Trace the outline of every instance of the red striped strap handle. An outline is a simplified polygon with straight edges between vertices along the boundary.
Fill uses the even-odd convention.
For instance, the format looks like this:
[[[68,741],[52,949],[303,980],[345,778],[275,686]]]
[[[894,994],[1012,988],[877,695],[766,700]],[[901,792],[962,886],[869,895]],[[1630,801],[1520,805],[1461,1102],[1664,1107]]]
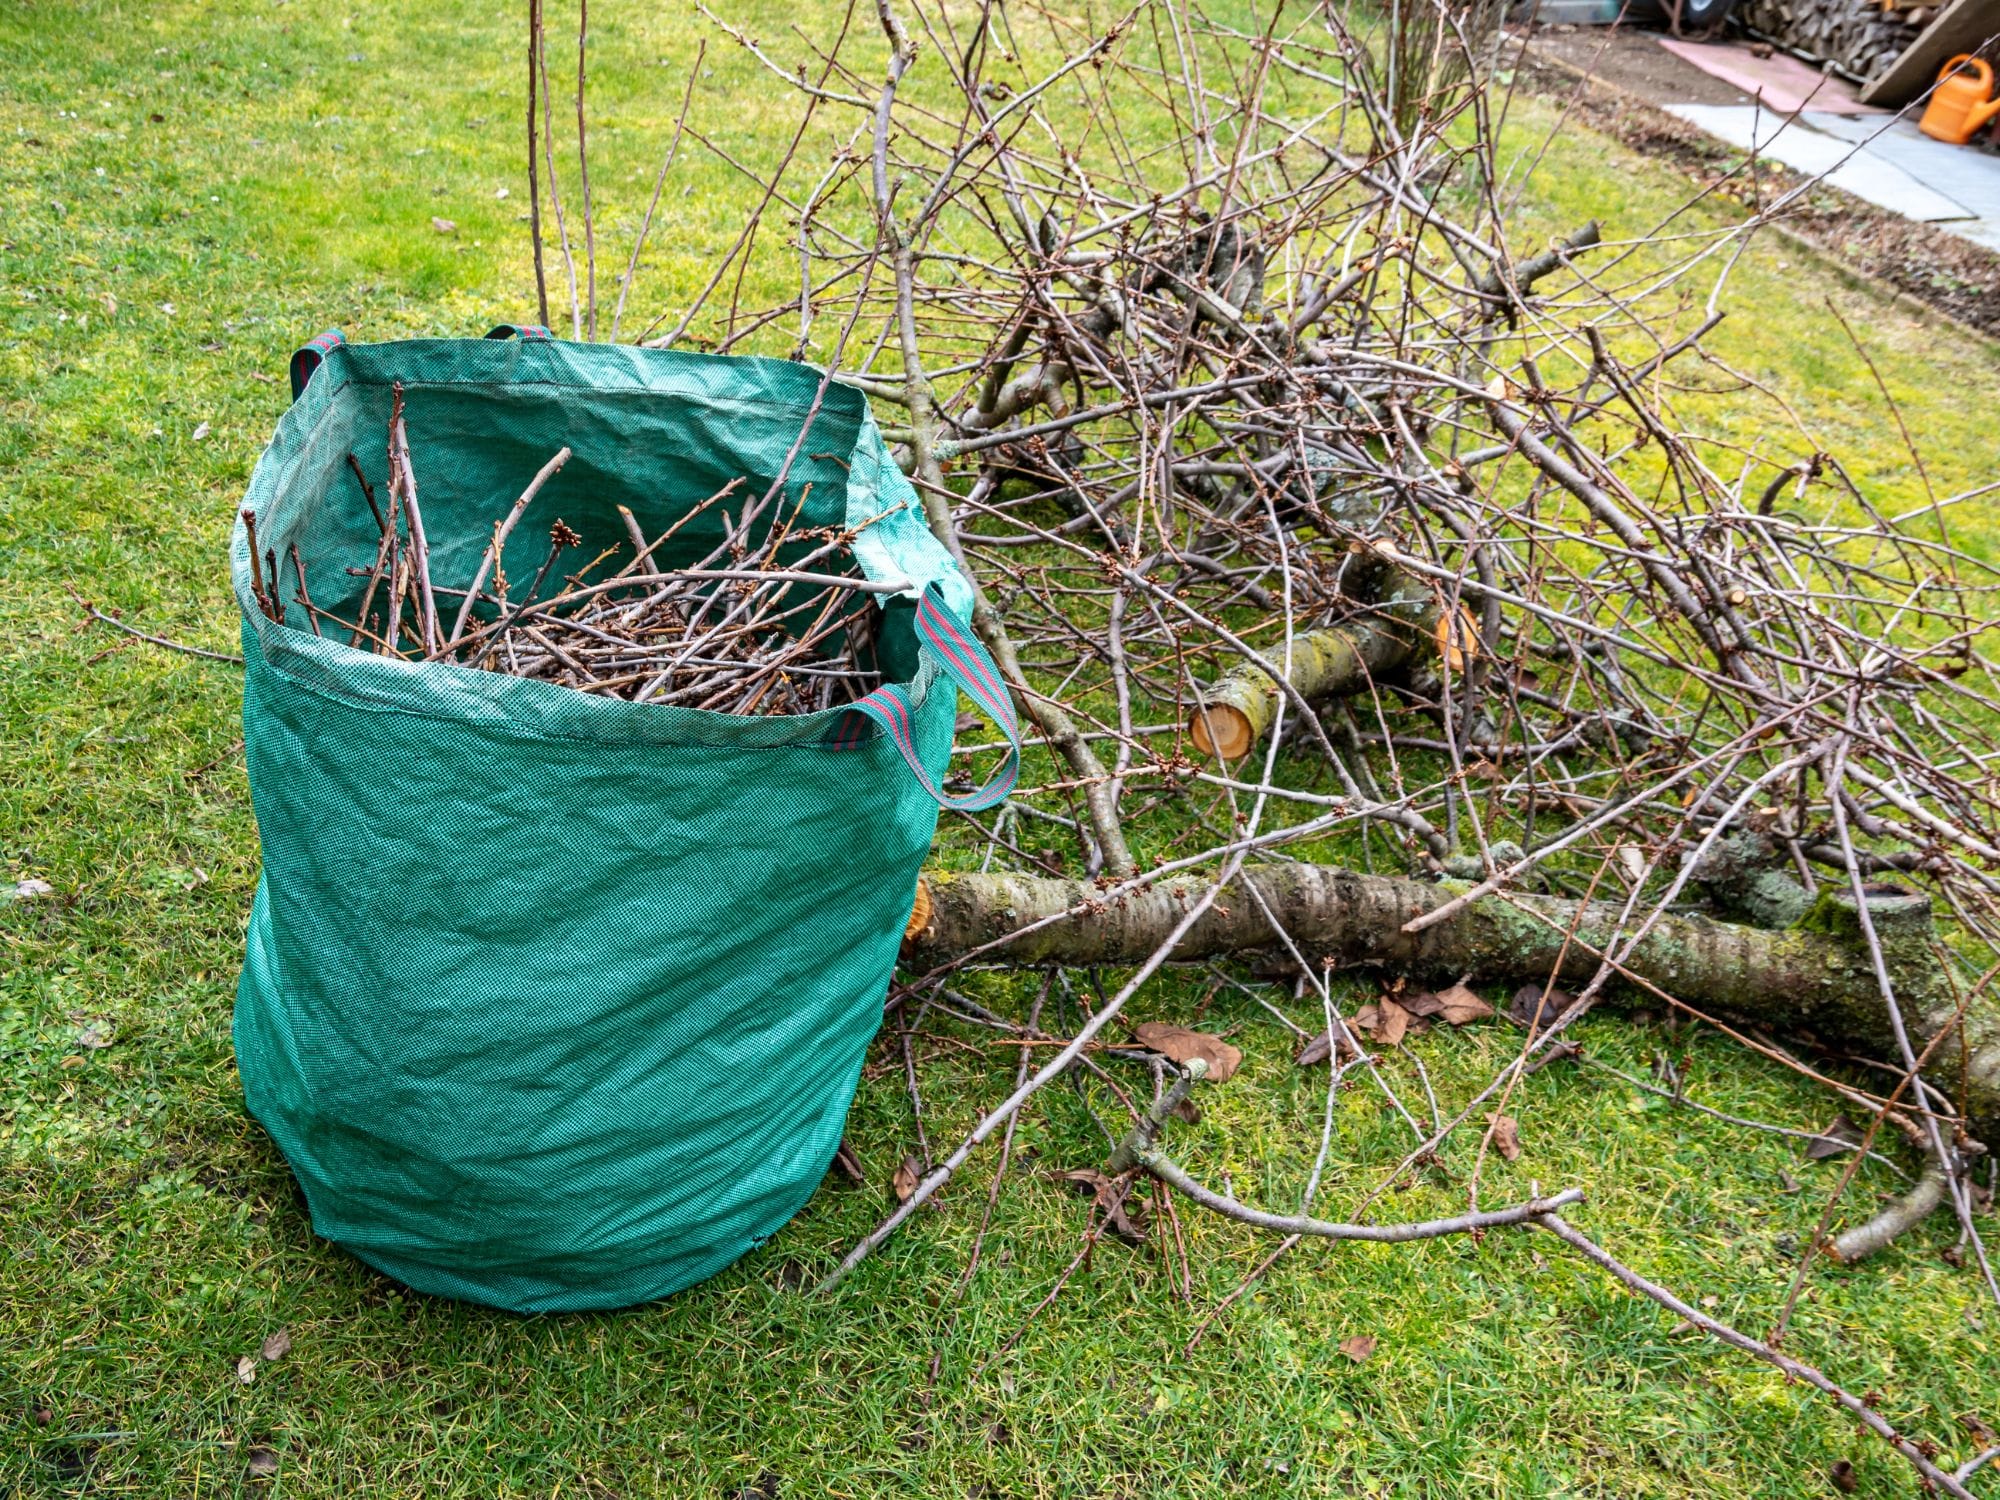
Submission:
[[[983,787],[963,796],[954,796],[937,787],[921,761],[915,744],[913,706],[901,686],[885,685],[854,704],[838,721],[828,743],[835,749],[853,749],[864,743],[871,720],[885,731],[923,787],[942,807],[971,812],[995,806],[1011,793],[1019,774],[1019,729],[1011,698],[994,662],[969,629],[945,605],[935,585],[926,588],[918,604],[915,621],[919,647],[966,696],[999,727],[1010,745],[1006,760]]]
[[[309,381],[332,350],[345,343],[344,335],[337,327],[322,333],[297,350],[291,358],[289,369],[292,397],[295,403],[303,393]]]

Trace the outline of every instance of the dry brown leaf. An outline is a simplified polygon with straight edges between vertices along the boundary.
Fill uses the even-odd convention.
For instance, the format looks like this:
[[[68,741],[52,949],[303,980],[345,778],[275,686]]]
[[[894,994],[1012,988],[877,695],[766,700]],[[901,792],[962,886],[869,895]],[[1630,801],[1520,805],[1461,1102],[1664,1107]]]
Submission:
[[[266,1337],[262,1344],[260,1352],[264,1361],[271,1362],[283,1359],[292,1349],[292,1338],[288,1331],[281,1329]]]
[[[1460,1026],[1492,1017],[1495,1009],[1462,983],[1458,983],[1435,995],[1440,1007],[1436,1013],[1438,1018],[1453,1026]]]
[[[1199,1056],[1208,1066],[1207,1081],[1214,1083],[1227,1081],[1241,1065],[1242,1055],[1240,1050],[1214,1035],[1164,1023],[1148,1022],[1134,1028],[1133,1036],[1142,1046],[1183,1064]]]
[[[91,1023],[80,1030],[76,1038],[76,1045],[94,1051],[112,1046],[116,1039],[115,1024],[109,1020],[99,1020]]]
[[[1511,1019],[1522,1025],[1534,1025],[1543,1030],[1552,1025],[1572,1003],[1572,997],[1560,989],[1548,989],[1544,994],[1544,985],[1530,984],[1521,987],[1513,995],[1508,1012]]]
[[[1385,996],[1373,1004],[1362,1008],[1350,1023],[1385,1046],[1399,1046],[1408,1031],[1412,1017],[1410,1011],[1398,1000]]]
[[[1844,1493],[1855,1493],[1859,1488],[1859,1480],[1850,1461],[1844,1460],[1837,1460],[1829,1467],[1828,1476],[1834,1487]]]
[[[1077,1191],[1091,1196],[1096,1207],[1108,1214],[1108,1226],[1117,1237],[1134,1246],[1144,1244],[1146,1231],[1142,1223],[1135,1221],[1127,1209],[1138,1210],[1142,1205],[1133,1203],[1128,1191],[1121,1193],[1118,1179],[1110,1177],[1094,1169],[1074,1169],[1061,1174],[1061,1179]]]
[[[440,217],[432,217],[431,222],[434,231],[440,234],[450,234],[456,232],[457,226],[454,221]]]
[[[1505,1161],[1512,1162],[1518,1160],[1523,1153],[1519,1138],[1518,1122],[1512,1117],[1504,1114],[1487,1116],[1492,1125],[1492,1138],[1494,1147]]]
[[[1338,1347],[1341,1353],[1357,1364],[1366,1361],[1376,1349],[1378,1342],[1377,1336],[1369,1334],[1351,1336],[1341,1341]]]
[[[236,1376],[240,1383],[247,1385],[255,1380],[258,1358],[253,1355],[243,1355],[237,1361],[235,1369]]]
[[[1841,1112],[1819,1135],[1809,1142],[1806,1151],[1807,1158],[1815,1161],[1848,1154],[1860,1145],[1862,1137],[1857,1127]]]
[[[1328,1062],[1336,1050],[1336,1045],[1330,1033],[1323,1030],[1302,1045],[1294,1060],[1299,1066],[1309,1067]],[[1345,1063],[1352,1060],[1357,1054],[1351,1041],[1344,1036],[1339,1039],[1337,1046],[1340,1062]]]
[[[271,1478],[277,1474],[279,1467],[279,1459],[277,1453],[269,1447],[257,1446],[249,1449],[247,1453],[247,1463],[248,1473],[255,1478]]]
[[[1461,602],[1456,616],[1449,613],[1440,614],[1433,631],[1438,656],[1453,674],[1462,672],[1468,660],[1476,659],[1480,655],[1478,623],[1468,607]]]
[[[893,1175],[892,1188],[899,1204],[905,1202],[912,1196],[922,1176],[922,1163],[916,1156],[906,1156]]]
[[[835,1154],[834,1165],[852,1181],[857,1184],[866,1184],[866,1174],[858,1157],[848,1140],[843,1136]]]

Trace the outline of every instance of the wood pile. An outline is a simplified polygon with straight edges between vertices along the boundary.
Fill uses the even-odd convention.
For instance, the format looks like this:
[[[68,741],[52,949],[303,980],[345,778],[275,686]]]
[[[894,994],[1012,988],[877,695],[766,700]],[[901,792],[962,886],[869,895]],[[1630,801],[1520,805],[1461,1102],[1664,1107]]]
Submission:
[[[1735,15],[1747,28],[1783,46],[1832,65],[1836,71],[1865,81],[1885,71],[1918,37],[1944,7],[1936,3],[1901,3],[1897,0],[1744,0]]]

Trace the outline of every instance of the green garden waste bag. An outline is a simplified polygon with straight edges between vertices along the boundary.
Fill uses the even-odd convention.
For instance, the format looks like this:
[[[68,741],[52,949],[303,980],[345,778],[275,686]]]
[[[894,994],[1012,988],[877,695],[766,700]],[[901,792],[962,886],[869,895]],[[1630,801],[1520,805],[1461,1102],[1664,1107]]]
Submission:
[[[235,1044],[248,1106],[290,1160],[318,1233],[416,1290],[526,1311],[604,1308],[652,1300],[712,1274],[775,1233],[812,1195],[833,1156],[881,1009],[939,806],[990,807],[1012,788],[1016,750],[980,790],[954,798],[942,791],[961,691],[1017,741],[999,674],[965,627],[971,590],[925,524],[860,395],[799,364],[559,342],[540,329],[500,329],[488,338],[349,346],[327,334],[294,358],[294,401],[254,471],[245,505],[277,559],[299,546],[317,606],[351,618],[363,583],[342,565],[373,554],[379,531],[347,462],[352,451],[381,491],[392,384],[402,382],[435,577],[469,578],[499,514],[559,446],[575,450],[508,545],[507,572],[531,577],[555,516],[597,541],[622,537],[621,503],[654,535],[739,475],[756,494],[778,479],[806,524],[859,528],[852,560],[868,578],[909,583],[887,599],[877,633],[884,686],[859,703],[801,716],[745,717],[592,695],[544,681],[376,655],[312,633],[298,608],[277,625],[253,601],[247,530],[239,520],[230,558],[247,662],[243,735],[263,858],[235,1015]],[[721,534],[697,516],[653,562],[685,568]]]

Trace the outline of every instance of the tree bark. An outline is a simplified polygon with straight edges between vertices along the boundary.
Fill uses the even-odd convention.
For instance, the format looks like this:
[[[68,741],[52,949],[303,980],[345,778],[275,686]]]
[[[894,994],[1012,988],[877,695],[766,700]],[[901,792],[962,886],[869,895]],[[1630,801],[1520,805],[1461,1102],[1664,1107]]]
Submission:
[[[1291,640],[1289,672],[1282,671],[1287,653],[1282,643],[1273,642],[1260,661],[1242,661],[1205,688],[1187,723],[1191,738],[1200,752],[1233,761],[1248,755],[1272,726],[1281,695],[1278,684],[1281,674],[1299,696],[1309,701],[1354,696],[1432,656],[1443,658],[1452,672],[1459,672],[1478,652],[1478,626],[1464,606],[1448,613],[1423,582],[1399,575],[1379,556],[1356,573],[1362,608],[1339,624],[1296,634]]]
[[[1242,870],[1303,952],[1343,966],[1380,967],[1416,978],[1473,976],[1488,982],[1587,981],[1620,933],[1618,905],[1518,894],[1480,898],[1449,919],[1410,935],[1403,925],[1446,903],[1465,886],[1368,875],[1329,866],[1272,864]],[[1626,960],[1611,998],[1653,1004],[1663,994],[1736,1021],[1799,1033],[1891,1061],[1897,1055],[1888,1008],[1879,992],[1852,898],[1828,892],[1797,925],[1776,932],[1682,914],[1662,917]],[[1092,884],[1022,875],[926,873],[929,917],[905,944],[905,964],[918,972],[969,957],[1012,965],[1127,965],[1145,961],[1210,883],[1198,875],[1163,879],[1147,889],[1107,900]],[[1884,888],[1869,904],[1905,1023],[1919,1048],[1956,1015],[1958,1000],[1934,956],[1929,898]],[[1963,1017],[1964,1038],[1939,1045],[1933,1079],[1962,1096],[1974,1132],[2000,1139],[2000,1006],[1975,998]],[[1172,959],[1191,961],[1279,948],[1257,902],[1246,892],[1227,892],[1181,938]],[[1075,914],[1028,933],[1020,930],[1066,911]]]
[[[1424,633],[1410,623],[1389,618],[1361,619],[1341,626],[1300,633],[1291,641],[1289,683],[1307,700],[1354,695],[1410,662]],[[1271,648],[1269,665],[1243,662],[1206,687],[1202,705],[1191,713],[1187,727],[1198,750],[1231,761],[1246,757],[1273,724],[1280,695],[1276,685],[1284,655],[1282,647]]]

